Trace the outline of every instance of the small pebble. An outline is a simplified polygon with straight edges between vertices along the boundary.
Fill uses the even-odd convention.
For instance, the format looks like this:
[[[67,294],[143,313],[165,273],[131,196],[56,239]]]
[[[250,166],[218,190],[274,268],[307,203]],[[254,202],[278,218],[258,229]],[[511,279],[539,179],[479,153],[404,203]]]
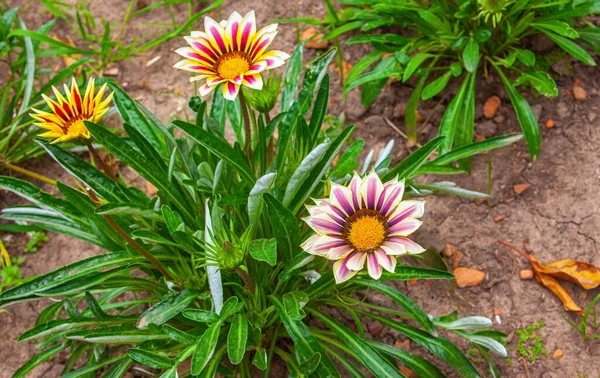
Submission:
[[[579,86],[574,86],[573,89],[573,94],[576,100],[582,101],[587,99],[587,93],[584,88],[583,88]]]
[[[553,354],[552,358],[555,360],[562,358],[564,354],[564,351],[561,349],[556,349]]]
[[[530,269],[520,270],[520,278],[523,280],[529,280],[533,278],[533,271]]]

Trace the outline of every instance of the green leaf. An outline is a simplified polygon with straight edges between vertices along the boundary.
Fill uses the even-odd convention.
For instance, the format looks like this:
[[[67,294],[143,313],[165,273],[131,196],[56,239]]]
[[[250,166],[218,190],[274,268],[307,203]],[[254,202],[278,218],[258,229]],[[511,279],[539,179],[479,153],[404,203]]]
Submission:
[[[18,339],[19,342],[25,341],[37,338],[43,338],[63,332],[86,327],[116,325],[134,323],[134,317],[124,317],[117,316],[106,319],[80,318],[73,318],[53,320],[37,325],[31,329],[21,334]]]
[[[74,378],[90,376],[90,375],[102,369],[106,366],[117,362],[124,361],[130,361],[125,353],[114,357],[101,359],[97,363],[93,364],[87,364],[83,367],[67,374],[61,375],[61,378]]]
[[[88,56],[91,55],[96,55],[100,53],[97,51],[78,49],[70,45],[61,42],[45,35],[41,34],[37,32],[24,29],[15,29],[9,34],[7,38],[18,36],[28,37],[34,40],[36,40],[47,44],[48,46],[59,49],[69,55],[80,54]]]
[[[173,366],[175,361],[161,354],[147,350],[142,349],[138,348],[129,348],[127,351],[127,355],[133,360],[141,364],[152,368],[161,369],[168,369]]]
[[[141,262],[146,260],[142,256],[132,255],[128,252],[111,253],[99,255],[88,258],[66,265],[48,273],[35,277],[20,285],[5,291],[0,294],[0,306],[3,306],[13,301],[26,298],[41,290],[44,290],[59,286],[67,282],[87,276],[92,273],[116,266],[124,266]],[[165,255],[160,256],[155,255],[159,260],[166,259]],[[176,258],[170,255],[167,260],[173,260]]]
[[[292,319],[287,312],[283,303],[279,298],[272,296],[271,298],[274,306],[288,334],[294,342],[294,350],[297,359],[300,364],[310,359],[315,353],[319,353],[321,356],[319,367],[316,372],[317,375],[323,377],[338,377],[340,376],[335,367],[323,349],[320,343],[312,334],[309,328],[301,321]]]
[[[266,194],[262,197],[267,205],[267,212],[272,231],[275,238],[284,263],[290,262],[295,255],[300,244],[300,239],[301,231],[297,221],[293,213],[270,194]]]
[[[421,378],[444,378],[446,377],[437,367],[426,360],[401,349],[382,343],[374,341],[368,341],[369,344],[377,350],[391,357],[398,359],[403,364],[415,372],[416,375]]]
[[[407,104],[405,114],[405,122],[407,135],[409,140],[416,142],[417,140],[417,108],[419,104],[422,92],[429,75],[429,70],[423,73],[413,91],[412,91]]]
[[[552,78],[547,72],[539,71],[532,72],[523,72],[516,82],[516,85],[528,83],[538,91],[538,92],[546,97],[553,98],[558,96],[558,89],[556,83]]]
[[[383,294],[405,309],[410,314],[414,317],[414,320],[418,322],[428,333],[435,337],[438,335],[435,325],[426,313],[421,310],[414,302],[401,292],[389,286],[373,280],[355,279],[354,282],[376,290]]]
[[[220,320],[220,316],[212,311],[197,309],[187,309],[183,311],[183,316],[191,320],[198,322],[212,324]]]
[[[69,333],[64,338],[71,340],[83,341],[91,343],[104,344],[136,344],[152,340],[161,340],[169,338],[165,335],[161,334],[154,334],[143,331],[131,326],[115,326],[89,330],[82,330]]]
[[[181,344],[188,345],[194,344],[196,341],[196,337],[186,332],[180,330],[174,327],[167,324],[164,324],[162,327],[163,333],[176,342]],[[183,314],[185,317],[185,312],[190,310],[184,310]],[[217,321],[219,318],[217,314]]]
[[[119,363],[112,366],[103,376],[102,374],[102,378],[119,378],[123,377],[133,363],[134,362],[130,359],[124,359],[119,362]]]
[[[42,363],[48,360],[53,356],[58,353],[66,347],[61,344],[59,344],[43,351],[35,355],[24,364],[16,371],[12,375],[13,378],[18,378],[25,377],[29,372]]]
[[[405,82],[408,80],[424,61],[434,56],[432,54],[424,53],[419,53],[414,55],[406,66],[403,74],[402,81]]]
[[[364,140],[359,139],[353,142],[346,150],[339,159],[332,171],[330,175],[338,178],[342,178],[348,174],[352,174],[352,172],[358,168],[359,164],[356,160],[362,151],[364,147]]]
[[[438,136],[446,136],[446,138],[440,147],[440,153],[445,153],[451,150],[458,125],[464,106],[464,102],[468,89],[470,88],[471,76],[467,74],[460,88],[448,106],[442,118],[438,132]]]
[[[530,24],[530,28],[531,27],[544,30],[548,30],[558,34],[565,37],[573,39],[579,38],[578,32],[574,29],[567,23],[562,21],[554,20],[549,20],[547,21],[538,21]]]
[[[469,360],[456,346],[446,339],[434,337],[427,333],[416,328],[380,315],[370,313],[364,314],[401,333],[413,341],[422,346],[446,362],[456,370],[462,377],[469,378],[478,378],[482,377]]]
[[[541,138],[538,123],[534,114],[530,106],[504,74],[500,68],[494,65],[509,95],[511,102],[516,113],[526,141],[529,153],[534,162],[537,158],[540,152]]]
[[[227,338],[227,351],[230,362],[234,365],[239,364],[242,360],[245,353],[248,336],[248,322],[244,314],[238,314],[234,316]]]
[[[240,302],[236,296],[231,296],[226,300],[220,313],[220,319],[224,320],[237,313],[244,307],[244,302]]]
[[[438,136],[431,140],[421,147],[412,153],[391,170],[383,176],[383,181],[386,182],[397,176],[400,180],[409,176],[425,163],[430,155],[444,142],[445,138],[444,136]]]
[[[517,134],[511,134],[494,137],[459,148],[439,156],[429,164],[443,165],[468,157],[512,144],[522,139],[523,135],[519,133]]]
[[[426,100],[432,98],[443,90],[447,85],[451,77],[452,73],[449,71],[446,73],[427,85],[423,90],[421,96],[422,100]]]
[[[475,32],[473,36],[476,42],[479,43],[484,43],[489,40],[492,35],[492,32],[488,29],[480,29]]]
[[[114,102],[124,122],[132,126],[164,157],[168,157],[167,149],[165,144],[164,135],[161,131],[156,129],[155,125],[151,122],[148,119],[138,106],[137,101],[133,100],[126,92],[113,82],[109,82],[108,85],[114,92]]]
[[[380,282],[385,282],[389,280],[395,281],[396,280],[427,279],[454,279],[454,275],[451,272],[435,269],[418,267],[414,266],[402,265],[396,267],[396,271],[393,273],[387,272],[383,272]]]
[[[262,347],[258,347],[256,351],[255,355],[253,359],[252,364],[258,368],[258,369],[263,371],[267,369],[268,365],[267,356],[266,350]]]
[[[248,213],[249,223],[252,225],[256,225],[259,219],[263,206],[263,195],[271,190],[275,182],[276,177],[276,173],[272,172],[264,175],[257,180],[250,192],[248,196]]]
[[[217,349],[209,362],[203,370],[199,376],[199,378],[213,378],[216,376],[219,369],[222,365],[221,364],[226,349],[226,345],[223,345]],[[233,376],[232,374],[228,375],[224,374],[224,376]]]
[[[121,160],[124,164],[128,164],[138,173],[151,183],[171,202],[177,205],[178,209],[184,213],[187,219],[192,223],[195,219],[192,210],[187,202],[188,197],[179,184],[175,181],[170,182],[165,180],[166,174],[166,166],[158,162],[160,156],[155,156],[149,159],[142,155],[123,139],[118,137],[109,130],[96,124],[84,120],[85,124],[90,133]],[[145,145],[144,151],[149,154],[152,147]],[[140,138],[134,139],[140,143],[146,143]],[[130,129],[130,134],[135,135],[136,131]]]
[[[573,57],[582,62],[591,66],[596,66],[595,60],[582,48],[574,42],[570,40],[559,35],[555,34],[551,32],[545,31],[545,34],[551,39],[560,47]]]
[[[221,321],[215,323],[208,328],[197,342],[195,351],[193,355],[190,372],[194,375],[200,374],[211,360],[216,349],[221,327]]]
[[[533,67],[535,64],[536,60],[535,53],[530,50],[524,49],[514,49],[516,53],[517,58],[526,66],[529,67]]]
[[[288,208],[292,209],[292,213],[296,214],[318,184],[323,176],[329,168],[335,157],[339,152],[354,128],[355,128],[353,124],[342,131],[338,137],[332,142],[318,164],[315,165],[310,174],[304,182],[290,203]]]
[[[272,239],[257,239],[250,242],[249,250],[250,256],[254,259],[258,261],[263,261],[267,263],[271,266],[275,266],[277,263],[277,242],[274,238]]]
[[[358,357],[367,369],[376,377],[386,377],[390,378],[395,377],[402,378],[403,376],[390,361],[384,358],[375,350],[353,332],[331,317],[324,314],[318,311],[308,308],[308,311],[316,318],[322,321],[328,328],[332,329],[338,338],[347,346],[356,353],[356,357]]]
[[[577,29],[578,32],[582,41],[598,54],[600,53],[600,28],[594,27],[586,27],[588,28]]]
[[[173,122],[173,124],[203,146],[228,163],[237,171],[244,180],[253,185],[256,180],[254,173],[250,167],[247,159],[239,148],[232,148],[227,142],[212,135],[206,131],[196,126],[186,122],[177,120]]]
[[[346,79],[344,90],[344,96],[346,96],[348,91],[349,91],[348,84],[353,81],[369,67],[376,62],[381,59],[385,52],[376,50],[371,52],[360,59],[350,70],[347,74]]]
[[[199,296],[199,292],[191,289],[186,289],[159,302],[144,312],[139,318],[136,326],[140,329],[146,329],[149,324],[162,325],[182,311],[195,299]]]
[[[474,72],[477,68],[479,61],[479,45],[474,39],[470,39],[463,51],[463,55],[462,56],[463,60],[463,64],[465,68],[468,72]]]
[[[286,71],[284,77],[284,82],[281,97],[281,108],[282,112],[288,110],[296,98],[298,89],[299,80],[301,75],[303,55],[304,43],[298,43],[296,46],[287,63]]]
[[[297,193],[301,186],[309,175],[314,166],[319,162],[326,152],[331,142],[325,142],[320,144],[309,153],[304,158],[294,172],[288,182],[283,199],[283,204],[288,205],[292,199]]]
[[[462,107],[462,111],[459,111],[457,120],[458,124],[456,128],[456,134],[454,140],[454,149],[456,149],[473,143],[475,110],[475,89],[477,76],[476,71],[467,75],[467,87],[465,88],[464,103]],[[471,170],[471,159],[467,157],[459,161],[459,166],[464,170],[470,174]]]
[[[323,80],[320,85],[316,98],[314,102],[309,125],[309,130],[311,134],[312,146],[316,143],[319,133],[322,127],[323,121],[326,114],[329,103],[329,86],[330,81],[329,74],[326,74]]]
[[[87,186],[91,188],[96,194],[105,199],[112,202],[116,202],[127,201],[123,188],[116,182],[87,162],[76,156],[64,150],[57,145],[51,144],[45,141],[40,140],[36,140],[46,151],[57,162],[69,173],[81,181]]]
[[[54,196],[41,190],[40,188],[26,181],[12,177],[4,176],[0,176],[0,188],[13,193],[43,208],[55,211],[63,217],[79,223],[87,223],[79,210],[75,208],[72,204],[65,200]]]

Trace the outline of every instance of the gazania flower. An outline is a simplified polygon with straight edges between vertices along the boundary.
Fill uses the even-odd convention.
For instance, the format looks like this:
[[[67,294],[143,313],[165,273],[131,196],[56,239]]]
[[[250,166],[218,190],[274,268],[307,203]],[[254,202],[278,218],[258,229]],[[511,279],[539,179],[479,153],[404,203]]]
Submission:
[[[364,178],[360,178],[356,173],[348,188],[333,183],[329,199],[316,200],[316,205],[307,207],[311,215],[304,219],[316,233],[303,243],[302,247],[306,252],[336,261],[333,266],[336,283],[348,280],[362,270],[366,264],[369,275],[375,279],[380,279],[383,269],[393,273],[396,266],[396,256],[423,252],[425,249],[406,237],[421,227],[422,222],[418,219],[424,214],[424,201],[402,201],[404,182],[395,179],[383,184],[374,171]]]
[[[90,77],[84,96],[81,96],[80,91],[74,78],[73,77],[70,89],[65,83],[64,88],[66,99],[53,85],[53,89],[57,102],[44,95],[42,95],[52,112],[47,112],[32,108],[31,117],[37,121],[35,125],[48,131],[39,135],[43,138],[55,138],[51,143],[65,142],[78,139],[90,139],[90,134],[84,124],[84,121],[99,122],[109,109],[109,104],[113,96],[112,92],[102,101],[106,88],[106,84],[103,85],[97,93],[95,94],[94,79]]]
[[[242,85],[258,90],[262,89],[263,81],[260,72],[281,66],[290,55],[277,50],[266,51],[277,33],[277,24],[269,25],[257,31],[254,11],[250,11],[243,17],[237,12],[232,13],[228,20],[218,23],[210,17],[205,17],[205,32],[193,31],[189,37],[184,37],[190,46],[178,49],[176,53],[186,58],[176,63],[174,67],[180,69],[199,74],[189,80],[193,81],[206,79],[205,83],[200,87],[199,92],[203,96],[209,93],[220,83],[224,83],[222,88],[224,97],[230,100],[235,99]]]

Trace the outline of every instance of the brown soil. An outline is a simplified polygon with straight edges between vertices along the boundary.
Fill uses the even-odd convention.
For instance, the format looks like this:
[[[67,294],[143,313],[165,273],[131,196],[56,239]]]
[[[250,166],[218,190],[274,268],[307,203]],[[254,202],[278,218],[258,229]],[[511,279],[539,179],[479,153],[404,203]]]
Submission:
[[[415,285],[396,284],[429,313],[437,317],[458,308],[460,315],[480,315],[492,317],[494,308],[500,308],[502,324],[495,327],[511,335],[517,329],[543,321],[546,326],[536,333],[541,336],[549,355],[533,363],[523,361],[516,350],[516,336],[508,343],[512,365],[496,358],[504,377],[559,377],[598,376],[600,371],[598,342],[584,342],[565,320],[579,321],[578,315],[566,313],[558,300],[534,281],[521,281],[518,271],[529,266],[522,258],[496,243],[501,240],[520,246],[525,238],[535,255],[543,262],[565,259],[575,259],[599,265],[600,221],[600,169],[598,165],[600,158],[600,74],[595,69],[573,62],[573,68],[560,78],[560,96],[555,99],[527,97],[537,108],[542,129],[542,152],[535,165],[530,162],[524,143],[493,152],[493,195],[491,206],[457,198],[429,198],[423,225],[415,237],[422,244],[441,251],[448,242],[465,254],[459,266],[476,268],[487,272],[483,286],[458,290],[448,281],[419,282]],[[128,91],[165,122],[183,112],[192,89],[185,74],[170,68],[179,59],[172,51],[184,43],[177,37],[145,54],[117,64],[120,73],[117,78]],[[395,139],[397,158],[405,156],[409,150],[403,138],[386,123],[384,116],[403,130],[403,120],[398,107],[407,102],[411,88],[397,84],[386,87],[371,109],[361,108],[358,91],[351,93],[345,105],[341,97],[337,75],[333,73],[330,115],[345,111],[348,121],[359,125],[355,138],[364,138],[370,148],[381,148],[390,139]],[[0,315],[0,378],[8,377],[36,351],[34,343],[16,343],[17,336],[33,325],[43,303],[36,302],[14,305]],[[478,84],[476,132],[486,137],[518,131],[519,127],[506,94],[498,80],[491,78]],[[21,269],[25,276],[40,274],[67,263],[101,252],[99,248],[59,235],[52,235],[51,240],[37,254],[28,256]],[[270,19],[299,16],[323,17],[324,8],[320,0],[309,0],[290,2],[252,0],[248,1],[228,1],[213,17],[221,19],[234,10],[243,13],[251,9],[256,9],[259,24],[264,24]],[[420,112],[430,122],[422,128],[420,138],[422,142],[434,137],[442,113],[449,100],[449,96],[435,106],[435,100],[422,104]],[[451,177],[462,187],[483,191],[487,188],[487,155],[474,158],[473,176]],[[123,18],[128,2],[120,0],[93,0],[92,13],[110,20]],[[21,6],[23,16],[31,29],[47,20],[47,13],[36,3],[14,0],[8,4]],[[34,370],[29,376],[51,378],[60,376],[65,359],[60,356]],[[282,24],[275,44],[280,50],[291,51],[296,41],[295,26]],[[498,95],[503,102],[496,121],[488,121],[481,115],[483,102],[492,95]],[[29,163],[31,169],[46,172],[50,177],[67,179],[58,165],[45,159]],[[566,285],[583,308],[597,293],[597,289],[586,293],[581,289]],[[397,335],[371,323],[369,329],[373,338],[394,342]],[[586,101],[575,101],[569,90],[577,77],[589,95]],[[364,46],[344,49],[344,59],[353,64],[364,51]],[[155,12],[144,16],[139,22],[166,22],[163,14]],[[54,31],[64,39],[70,32],[60,21]],[[22,240],[14,236],[16,242],[10,250],[12,255],[20,255]],[[531,184],[530,188],[518,196],[512,188],[517,184]],[[0,197],[0,204],[15,203],[16,199],[3,193]],[[564,356],[556,361],[551,357],[556,348],[564,350]],[[147,68],[145,62],[159,54],[162,58]],[[185,17],[185,8],[176,8],[178,20]],[[557,125],[550,129],[543,126],[551,117]],[[306,58],[314,57],[316,52],[308,50]],[[140,29],[133,28],[126,34],[140,33]],[[383,300],[371,294],[369,301]]]

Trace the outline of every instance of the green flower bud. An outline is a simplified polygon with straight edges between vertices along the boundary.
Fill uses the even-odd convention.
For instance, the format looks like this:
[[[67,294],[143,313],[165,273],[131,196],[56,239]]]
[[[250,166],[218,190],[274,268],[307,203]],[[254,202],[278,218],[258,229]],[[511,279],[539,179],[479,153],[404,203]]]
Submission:
[[[245,97],[248,103],[254,108],[261,113],[268,113],[273,109],[277,101],[279,94],[281,85],[282,77],[273,71],[269,71],[268,78],[264,79],[263,90],[247,90],[243,88]]]

